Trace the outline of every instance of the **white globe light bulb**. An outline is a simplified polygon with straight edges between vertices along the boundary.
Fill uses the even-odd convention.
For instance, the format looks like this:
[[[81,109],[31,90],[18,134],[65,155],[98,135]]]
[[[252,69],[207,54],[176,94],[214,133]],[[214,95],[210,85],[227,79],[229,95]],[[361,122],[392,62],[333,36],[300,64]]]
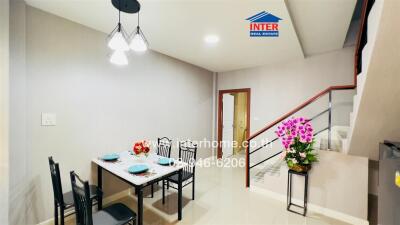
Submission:
[[[140,34],[137,33],[133,38],[133,39],[131,40],[130,47],[133,51],[139,52],[143,52],[147,50],[148,48],[146,43]]]
[[[129,46],[126,40],[120,31],[119,31],[115,33],[108,43],[109,48],[110,48],[117,51],[127,51],[129,50]]]
[[[117,51],[119,50],[116,51],[112,54],[110,58],[110,62],[117,65],[126,65],[128,64],[128,60],[126,55],[125,55],[124,51]]]

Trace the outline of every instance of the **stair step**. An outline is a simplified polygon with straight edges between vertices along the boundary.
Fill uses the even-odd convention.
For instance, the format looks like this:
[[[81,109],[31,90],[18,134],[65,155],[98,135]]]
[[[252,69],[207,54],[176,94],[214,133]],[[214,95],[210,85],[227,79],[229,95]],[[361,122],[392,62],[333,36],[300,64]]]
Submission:
[[[383,10],[383,1],[375,1],[374,5],[373,5],[368,17],[367,24],[368,22],[367,35],[367,43],[364,48],[362,52],[362,72],[357,78],[357,94],[354,96],[353,111],[350,115],[350,127],[348,135],[347,140],[344,140],[343,145],[344,152],[348,154],[351,143],[354,127],[355,126],[359,107],[364,87],[368,73],[368,69],[371,59],[375,42],[379,27],[379,23],[381,19],[381,15]]]
[[[338,151],[338,152],[342,151],[343,146],[342,145],[342,140],[334,139],[331,140],[331,145],[329,149],[328,146],[328,140],[327,138],[325,139],[321,139],[320,142],[320,150],[328,150]]]
[[[350,142],[352,137],[353,131],[354,126],[354,122],[352,122],[353,124],[350,125],[350,127],[347,139],[343,141],[343,153],[346,153],[347,154],[349,150],[350,146]]]
[[[346,139],[342,139],[342,151],[343,153],[347,153],[348,147],[348,143],[349,145],[348,140],[349,140],[347,137]]]
[[[361,94],[363,89],[365,80],[365,76],[363,72],[362,72],[358,74],[357,77],[357,85],[356,94]]]
[[[358,107],[360,99],[361,93],[359,94],[355,94],[353,97],[353,106],[354,106]]]
[[[350,113],[350,127],[353,127],[354,123],[354,117],[353,119],[354,111]]]
[[[371,9],[370,13],[369,14],[367,24],[368,22],[367,35],[367,40],[372,43],[375,39],[378,32],[380,18],[381,16],[381,11],[383,10],[379,10],[379,7],[383,6],[377,2],[375,2]]]
[[[353,126],[354,127],[355,122],[359,107],[360,103],[360,101],[361,93],[357,93],[353,98],[353,110],[350,114],[350,126],[349,135],[352,131]]]
[[[371,44],[367,43],[363,49],[362,54],[362,63],[361,61],[362,67],[362,71],[363,71],[365,75],[367,71],[369,65],[370,59],[372,49],[371,46],[370,48]]]
[[[331,137],[331,146],[330,150],[332,150],[342,152],[343,150],[343,142],[342,140],[347,138],[350,127],[348,126],[334,126],[333,128],[332,126]],[[328,130],[325,131],[317,135],[315,138],[316,143],[315,144],[316,148],[318,148],[322,150],[327,150],[328,148],[328,139],[329,141],[328,134],[329,134]]]
[[[280,177],[281,173],[281,168],[284,167],[285,167],[285,162],[282,160],[278,158],[278,160],[276,160],[273,162],[268,163],[268,164],[261,167],[259,167],[258,171],[254,173],[253,177],[252,175],[252,181],[250,182],[263,183],[266,176],[269,177]]]

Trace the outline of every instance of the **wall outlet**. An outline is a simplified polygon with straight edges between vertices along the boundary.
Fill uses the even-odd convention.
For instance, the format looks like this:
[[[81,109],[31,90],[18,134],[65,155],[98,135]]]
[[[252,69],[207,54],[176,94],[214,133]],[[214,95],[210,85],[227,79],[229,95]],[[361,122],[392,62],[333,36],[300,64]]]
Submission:
[[[54,113],[42,113],[41,116],[41,125],[44,126],[56,126],[56,114]]]

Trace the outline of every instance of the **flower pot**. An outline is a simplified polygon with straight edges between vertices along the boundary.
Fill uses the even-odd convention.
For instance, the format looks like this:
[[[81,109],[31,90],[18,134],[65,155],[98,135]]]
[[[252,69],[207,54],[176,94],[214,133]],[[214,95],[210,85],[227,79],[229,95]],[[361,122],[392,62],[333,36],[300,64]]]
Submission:
[[[311,165],[302,165],[296,164],[290,167],[289,165],[289,169],[290,169],[297,172],[307,172],[311,169]]]

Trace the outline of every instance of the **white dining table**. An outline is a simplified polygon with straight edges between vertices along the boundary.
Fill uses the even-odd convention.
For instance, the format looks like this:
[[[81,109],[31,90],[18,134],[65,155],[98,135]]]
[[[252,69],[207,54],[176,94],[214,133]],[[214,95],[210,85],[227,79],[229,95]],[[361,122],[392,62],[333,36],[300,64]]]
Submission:
[[[178,174],[178,220],[182,220],[182,171],[188,164],[177,160],[171,165],[164,166],[157,163],[160,156],[150,153],[148,157],[141,157],[141,159],[131,154],[130,151],[124,151],[119,153],[119,159],[115,161],[104,161],[99,157],[92,160],[97,166],[98,186],[101,190],[103,183],[102,174],[102,170],[105,170],[134,187],[137,198],[138,209],[137,216],[137,225],[143,225],[143,188],[149,185],[151,185],[176,174]],[[128,167],[138,164],[146,164],[149,168],[147,172],[140,174],[133,174],[128,172]],[[99,202],[99,209],[103,208],[101,199]]]

